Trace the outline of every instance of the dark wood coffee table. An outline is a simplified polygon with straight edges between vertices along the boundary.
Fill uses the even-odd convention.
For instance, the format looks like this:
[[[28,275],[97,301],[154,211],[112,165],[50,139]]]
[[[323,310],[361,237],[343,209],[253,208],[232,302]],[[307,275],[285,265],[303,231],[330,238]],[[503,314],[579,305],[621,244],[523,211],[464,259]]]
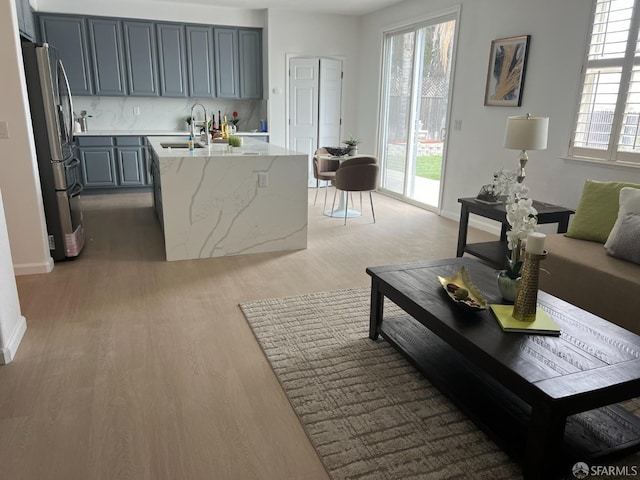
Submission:
[[[372,278],[370,330],[369,337],[375,341],[380,335],[401,352],[437,387],[446,394],[495,441],[508,453],[521,462],[525,479],[545,479],[570,472],[570,466],[577,461],[597,461],[601,465],[608,459],[640,449],[640,420],[616,403],[640,396],[640,337],[544,292],[539,293],[539,303],[562,328],[561,337],[504,333],[489,311],[470,313],[450,301],[436,276],[450,276],[465,265],[472,281],[491,303],[500,303],[495,270],[476,259],[458,258],[418,264],[366,268]],[[383,319],[384,297],[400,307],[407,315]]]

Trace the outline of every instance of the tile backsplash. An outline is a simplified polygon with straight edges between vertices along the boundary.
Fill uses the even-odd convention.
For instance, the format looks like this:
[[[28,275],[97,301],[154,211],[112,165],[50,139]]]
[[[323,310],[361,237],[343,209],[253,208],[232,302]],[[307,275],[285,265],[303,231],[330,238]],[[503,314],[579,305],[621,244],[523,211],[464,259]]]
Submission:
[[[250,131],[254,129],[260,129],[260,121],[266,118],[266,101],[258,100],[200,99],[189,98],[182,99],[159,97],[106,97],[94,96],[90,97],[74,96],[73,101],[75,113],[79,116],[82,110],[86,110],[88,117],[88,131],[95,130],[152,130],[185,131],[189,128],[185,119],[190,115],[191,107],[196,103],[202,103],[206,108],[209,116],[213,110],[217,124],[218,112],[231,118],[233,112],[237,110],[239,119],[239,131]],[[198,106],[194,113],[196,120],[202,120],[202,109]]]

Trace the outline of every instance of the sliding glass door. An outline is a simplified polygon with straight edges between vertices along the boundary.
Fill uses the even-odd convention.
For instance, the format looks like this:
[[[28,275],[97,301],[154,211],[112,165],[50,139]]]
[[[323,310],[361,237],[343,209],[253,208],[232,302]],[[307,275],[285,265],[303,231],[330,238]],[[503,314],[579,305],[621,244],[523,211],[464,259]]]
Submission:
[[[387,33],[385,37],[385,54],[381,135],[382,170],[381,189],[431,207],[439,207],[440,187],[447,132],[449,99],[456,28],[456,15],[452,14],[400,30]]]

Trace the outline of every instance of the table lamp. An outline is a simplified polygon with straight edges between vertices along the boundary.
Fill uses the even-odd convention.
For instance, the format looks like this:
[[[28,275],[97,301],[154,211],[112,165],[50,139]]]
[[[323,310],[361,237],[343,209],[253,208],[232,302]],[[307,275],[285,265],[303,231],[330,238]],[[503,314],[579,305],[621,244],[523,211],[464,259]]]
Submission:
[[[528,114],[525,116],[514,116],[508,117],[505,132],[504,147],[510,149],[521,150],[519,161],[520,166],[517,177],[517,181],[521,184],[525,177],[525,172],[524,168],[528,160],[527,150],[542,150],[547,148],[547,140],[549,117],[535,117]]]

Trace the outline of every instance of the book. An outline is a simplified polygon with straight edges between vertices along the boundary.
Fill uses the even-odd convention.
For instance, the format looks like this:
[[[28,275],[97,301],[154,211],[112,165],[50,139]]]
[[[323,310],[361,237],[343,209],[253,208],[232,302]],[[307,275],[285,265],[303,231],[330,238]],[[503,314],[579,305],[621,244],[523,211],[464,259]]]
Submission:
[[[536,319],[532,322],[517,320],[512,316],[514,305],[491,304],[490,309],[497,321],[504,331],[511,332],[545,335],[549,335],[560,336],[561,330],[554,320],[552,320],[548,313],[538,306],[536,312]]]

